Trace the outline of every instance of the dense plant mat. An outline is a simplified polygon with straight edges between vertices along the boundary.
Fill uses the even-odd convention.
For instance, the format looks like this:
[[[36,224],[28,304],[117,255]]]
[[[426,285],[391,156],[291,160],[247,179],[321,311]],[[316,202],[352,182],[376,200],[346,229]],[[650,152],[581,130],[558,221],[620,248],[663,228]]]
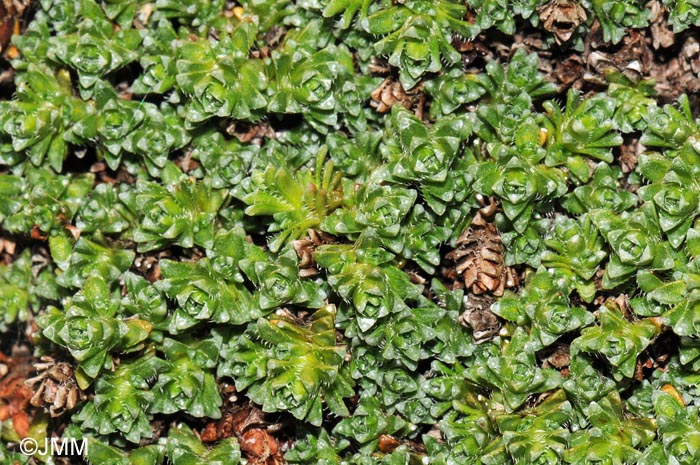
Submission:
[[[684,0],[638,1],[376,0],[155,0],[42,0],[31,3],[2,2],[0,135],[0,463],[174,464],[695,464],[700,463],[700,267],[700,124],[698,118],[700,7]],[[86,457],[22,455],[21,438],[87,440]]]

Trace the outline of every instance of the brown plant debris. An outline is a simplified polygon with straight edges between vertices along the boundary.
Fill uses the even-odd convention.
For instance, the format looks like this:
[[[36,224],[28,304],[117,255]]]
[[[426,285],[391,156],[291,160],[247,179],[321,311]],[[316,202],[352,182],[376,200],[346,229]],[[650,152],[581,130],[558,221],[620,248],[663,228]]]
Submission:
[[[387,75],[392,72],[392,68],[389,64],[387,60],[377,57],[371,57],[370,62],[368,66],[369,71],[373,74],[380,75]]]
[[[583,79],[606,87],[607,83],[605,75],[613,71],[619,71],[635,83],[648,76],[653,64],[654,55],[643,33],[635,31],[630,31],[617,46],[607,52],[599,48],[603,45],[599,24],[595,23],[586,39],[586,50],[583,55],[588,70]]]
[[[546,30],[552,32],[558,45],[568,42],[580,24],[586,21],[587,16],[582,6],[577,1],[557,0],[551,0],[551,1],[537,8]]]
[[[620,153],[619,162],[623,173],[628,174],[636,169],[639,155],[645,151],[645,147],[638,143],[640,142],[635,138],[628,143],[624,143],[620,147]]]
[[[409,110],[423,99],[420,90],[420,85],[409,91],[405,91],[399,81],[394,81],[391,77],[387,77],[371,94],[371,106],[376,109],[378,113],[386,113],[395,105],[400,105]],[[422,105],[417,106],[422,107]]]
[[[477,295],[489,292],[496,296],[502,296],[505,289],[517,286],[518,282],[517,275],[508,267],[504,265],[504,259],[505,250],[498,232],[494,224],[486,219],[492,217],[495,212],[497,205],[493,202],[483,207],[477,214],[470,225],[456,241],[457,248],[447,254],[446,258],[454,262],[456,274],[462,277],[463,284],[455,282],[455,288],[463,287]]]
[[[398,446],[399,448],[400,443],[395,437],[386,434],[382,434],[379,438],[379,442],[378,447],[381,453],[389,454],[392,453]]]
[[[209,423],[202,432],[201,439],[205,442],[213,442],[232,437],[236,437],[240,444],[241,449],[246,455],[251,465],[277,465],[286,464],[283,455],[282,448],[276,438],[269,433],[274,432],[276,425],[265,421],[263,412],[255,406],[249,404],[242,406],[234,406],[227,410],[218,421]]]
[[[574,84],[583,76],[584,68],[582,60],[578,55],[573,55],[573,54],[566,59],[557,63],[554,72],[554,76],[556,79],[559,86],[559,91],[563,92],[571,86],[580,87]]]
[[[49,356],[42,356],[39,363],[33,365],[39,375],[25,381],[26,385],[35,392],[30,401],[32,406],[48,408],[51,417],[57,417],[74,408],[85,396],[78,386],[74,374],[73,366],[65,362],[58,362]]]
[[[140,255],[137,255],[132,266],[132,268],[140,273],[149,283],[153,283],[161,279],[161,270],[159,264],[160,260],[166,258],[171,258],[174,256],[168,251],[161,251],[156,253]]]
[[[192,149],[185,151],[183,155],[179,157],[175,160],[175,164],[185,173],[189,173],[191,171],[195,170],[200,167],[200,163],[192,158]]]
[[[29,349],[24,346],[14,346],[9,357],[0,352],[0,422],[11,419],[14,430],[21,439],[29,436],[31,420],[27,410],[33,393],[25,384],[25,380],[33,370],[31,362],[33,358]]]
[[[12,36],[20,33],[20,21],[31,0],[2,0],[0,3],[0,52],[6,53],[7,58],[11,59],[16,58],[11,51],[16,49],[10,43]]]
[[[621,294],[616,297],[612,298],[611,296],[608,300],[613,302],[619,309],[622,314],[627,320],[632,321],[636,320],[636,316],[633,311],[629,301],[629,297],[625,294]]]
[[[490,60],[495,58],[494,53],[487,47],[479,41],[470,40],[460,36],[453,36],[452,41],[452,46],[462,54],[462,64],[466,67],[471,65],[478,61],[482,62],[486,60]],[[477,40],[485,40],[481,35]]]
[[[126,167],[124,164],[120,164],[116,172],[112,172],[108,167],[105,162],[99,161],[91,164],[89,171],[97,175],[100,183],[121,184],[119,183],[136,184],[136,178],[128,172]]]
[[[262,145],[265,139],[273,139],[276,137],[276,133],[272,126],[268,122],[264,121],[254,123],[250,123],[242,121],[232,121],[226,128],[226,132],[230,135],[235,136],[241,143],[250,143],[256,145]]]
[[[6,266],[11,264],[16,250],[16,242],[9,238],[0,237],[0,264]]]
[[[425,446],[417,442],[410,440],[400,440],[391,435],[385,434],[381,434],[379,438],[378,448],[381,453],[390,454],[397,448],[403,445],[410,451],[420,454],[425,454]]]
[[[464,299],[465,310],[458,319],[459,323],[472,330],[472,336],[475,343],[479,344],[490,340],[499,334],[501,327],[501,323],[497,316],[491,312],[490,307],[496,301],[493,297],[487,294],[483,295],[476,295],[470,292]]]
[[[334,236],[312,229],[307,230],[308,237],[293,241],[292,244],[300,260],[299,265],[299,277],[308,277],[317,275],[319,272],[313,257],[313,253],[317,247],[324,244],[328,244],[336,242]]]
[[[667,61],[656,66],[652,69],[650,75],[657,81],[656,91],[669,102],[675,100],[680,95],[684,93],[689,94],[697,94],[700,90],[700,79],[697,78],[700,74],[700,44],[696,36],[689,34],[682,37],[677,37],[676,45],[680,45],[679,53]]]
[[[650,30],[653,41],[652,42],[654,49],[665,48],[671,47],[675,41],[675,35],[672,31],[667,21],[665,21],[665,16],[666,10],[661,1],[654,0],[647,3],[646,8],[650,10]]]
[[[553,346],[553,348],[543,360],[542,365],[543,368],[553,368],[561,371],[566,375],[568,375],[568,368],[570,364],[570,348],[568,344],[558,343]]]

